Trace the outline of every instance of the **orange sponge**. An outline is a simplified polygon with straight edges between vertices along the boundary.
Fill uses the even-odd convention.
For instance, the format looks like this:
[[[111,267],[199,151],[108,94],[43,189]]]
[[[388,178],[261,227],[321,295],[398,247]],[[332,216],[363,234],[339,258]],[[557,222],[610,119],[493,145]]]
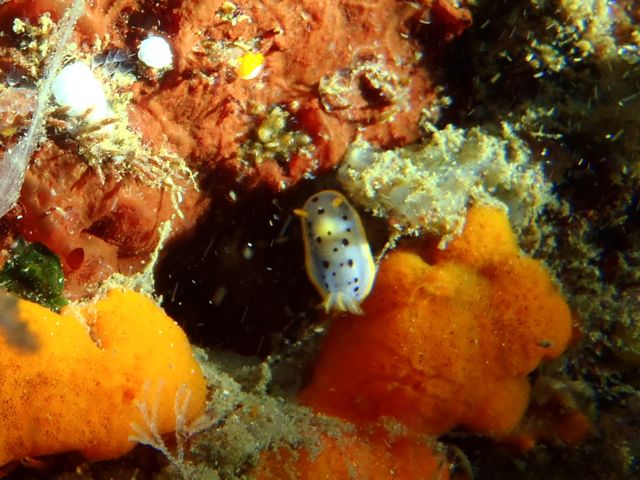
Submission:
[[[416,436],[391,436],[383,429],[377,428],[372,431],[364,432],[347,433],[334,436],[324,435],[318,447],[286,448],[263,453],[255,473],[256,480],[318,480],[322,479],[417,480],[449,480],[449,474],[444,457],[437,454],[430,444]]]
[[[529,402],[530,385],[526,377],[544,358],[556,357],[564,351],[571,336],[572,322],[570,311],[541,264],[521,255],[505,214],[495,209],[477,207],[470,211],[464,233],[443,251],[432,245],[392,252],[382,261],[374,291],[363,304],[364,316],[346,315],[335,320],[323,345],[311,383],[301,394],[301,401],[319,411],[361,424],[385,416],[391,416],[424,433],[439,434],[459,425],[479,433],[503,435],[511,431],[519,421]]]
[[[160,433],[174,431],[176,423],[174,401],[177,393],[189,389],[191,398],[184,414],[188,422],[202,413],[206,395],[206,384],[184,332],[149,299],[133,291],[113,290],[103,299],[86,307],[66,307],[59,315],[34,303],[21,300],[17,304],[19,316],[37,338],[38,348],[34,351],[23,351],[9,344],[0,335],[0,465],[27,457],[77,450],[90,459],[108,459],[123,455],[136,445],[127,438],[133,434],[131,424],[147,428],[138,407],[145,404],[152,415],[157,405],[157,429]]]

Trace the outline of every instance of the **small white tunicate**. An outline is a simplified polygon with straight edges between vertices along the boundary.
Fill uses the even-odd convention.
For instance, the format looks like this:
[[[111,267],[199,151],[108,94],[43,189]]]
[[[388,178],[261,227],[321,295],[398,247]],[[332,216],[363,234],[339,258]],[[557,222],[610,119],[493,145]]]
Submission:
[[[103,86],[93,73],[89,66],[81,62],[75,62],[64,67],[55,78],[52,85],[52,93],[58,105],[68,108],[67,114],[71,116],[79,116],[87,113],[86,122],[91,123],[97,123],[107,118],[110,112],[105,92]]]
[[[173,62],[173,56],[170,45],[164,38],[157,36],[151,36],[141,42],[138,51],[138,58],[147,66],[157,69],[161,69],[171,67]]]

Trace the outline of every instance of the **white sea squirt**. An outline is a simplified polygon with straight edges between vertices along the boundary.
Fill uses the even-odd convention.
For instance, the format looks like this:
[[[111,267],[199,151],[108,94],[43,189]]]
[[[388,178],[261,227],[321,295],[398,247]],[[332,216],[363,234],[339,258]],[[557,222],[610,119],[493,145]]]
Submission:
[[[163,69],[171,67],[173,63],[173,56],[171,48],[167,40],[159,36],[151,36],[141,42],[138,51],[138,58],[146,65],[155,69]]]
[[[326,312],[331,310],[346,311],[356,314],[362,314],[361,303],[371,291],[376,276],[376,268],[368,241],[358,213],[340,192],[329,190],[325,190],[313,195],[307,200],[302,209],[296,209],[295,213],[301,218],[305,251],[305,262],[308,275],[311,281],[323,298],[323,306]]]
[[[57,74],[52,85],[52,93],[57,104],[62,107],[67,107],[67,115],[78,117],[86,115],[85,120],[89,123],[97,123],[106,119],[111,113],[103,86],[87,64],[79,61],[67,65]]]

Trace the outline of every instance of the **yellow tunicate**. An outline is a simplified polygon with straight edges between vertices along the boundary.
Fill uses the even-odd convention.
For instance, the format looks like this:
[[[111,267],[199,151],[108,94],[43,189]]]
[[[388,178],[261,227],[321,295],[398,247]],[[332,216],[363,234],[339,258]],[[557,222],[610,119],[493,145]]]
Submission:
[[[248,52],[240,57],[237,69],[237,74],[239,78],[246,80],[255,79],[262,71],[264,67],[264,55],[259,52]]]

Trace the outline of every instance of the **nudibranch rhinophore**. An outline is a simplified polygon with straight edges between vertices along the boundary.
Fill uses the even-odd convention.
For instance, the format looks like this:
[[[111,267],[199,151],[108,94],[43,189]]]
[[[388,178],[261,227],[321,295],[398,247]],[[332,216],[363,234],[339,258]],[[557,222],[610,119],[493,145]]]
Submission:
[[[376,276],[376,268],[366,234],[358,214],[341,193],[331,190],[325,190],[311,196],[302,208],[294,211],[301,218],[305,251],[305,262],[308,275],[312,283],[323,297],[323,306],[326,312],[331,310],[346,311],[356,314],[363,314],[360,304],[371,291]]]

